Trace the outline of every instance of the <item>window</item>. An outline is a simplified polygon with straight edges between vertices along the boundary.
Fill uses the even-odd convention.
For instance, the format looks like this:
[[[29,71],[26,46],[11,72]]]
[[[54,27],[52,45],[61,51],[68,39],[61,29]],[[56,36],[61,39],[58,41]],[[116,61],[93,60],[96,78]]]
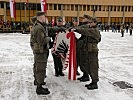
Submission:
[[[54,4],[54,10],[57,10],[57,4]]]
[[[125,11],[127,11],[128,10],[126,5],[125,7]]]
[[[70,5],[67,5],[67,10],[70,10]]]
[[[121,11],[124,11],[124,6],[122,6]]]
[[[87,5],[87,11],[90,11],[90,5]]]
[[[1,8],[4,8],[4,2],[1,2]]]
[[[91,5],[91,11],[95,10],[94,9],[94,5]]]
[[[71,9],[73,12],[74,8],[74,5],[71,5]]]
[[[78,11],[78,5],[75,5],[75,11]]]
[[[102,10],[105,11],[105,6],[102,6]]]
[[[114,11],[116,11],[116,6],[114,6]]]
[[[83,5],[83,11],[86,11],[86,5]]]
[[[118,6],[117,11],[120,11],[120,6]]]
[[[52,10],[52,4],[49,4],[49,10]]]
[[[61,4],[58,4],[58,10],[61,10]]]
[[[99,11],[101,11],[101,5],[99,5]]]
[[[110,7],[111,6],[107,6],[106,12],[107,11],[109,11]]]
[[[131,6],[128,6],[128,10],[130,13],[131,9]]]
[[[79,11],[82,11],[82,5],[79,5]]]

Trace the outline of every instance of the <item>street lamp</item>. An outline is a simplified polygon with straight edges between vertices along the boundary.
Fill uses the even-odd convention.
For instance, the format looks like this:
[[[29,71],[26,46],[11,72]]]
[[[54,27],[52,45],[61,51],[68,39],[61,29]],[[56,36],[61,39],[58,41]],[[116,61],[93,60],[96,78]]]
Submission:
[[[96,9],[94,4],[93,9],[93,17],[95,17],[95,13]]]

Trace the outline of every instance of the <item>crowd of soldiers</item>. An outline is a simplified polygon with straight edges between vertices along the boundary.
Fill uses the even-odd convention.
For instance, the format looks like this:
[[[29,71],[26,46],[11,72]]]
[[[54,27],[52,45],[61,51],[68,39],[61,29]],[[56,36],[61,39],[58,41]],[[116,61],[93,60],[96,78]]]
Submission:
[[[79,78],[76,78],[82,82],[90,81],[90,77],[91,78],[91,82],[90,84],[86,84],[85,87],[89,90],[98,89],[98,85],[97,82],[99,81],[98,72],[99,65],[98,62],[98,44],[101,40],[101,36],[98,28],[97,27],[97,22],[96,18],[91,17],[88,15],[84,15],[82,21],[82,23],[79,27],[79,21],[77,17],[74,17],[73,20],[73,26],[71,27],[67,27],[63,26],[63,21],[62,17],[58,17],[57,20],[57,25],[53,27],[48,27],[46,23],[46,14],[43,12],[39,11],[35,14],[37,15],[32,18],[33,26],[31,32],[30,45],[32,49],[34,56],[34,65],[33,69],[34,75],[34,85],[37,85],[36,92],[38,95],[43,94],[41,95],[46,95],[50,93],[49,89],[42,86],[46,84],[44,81],[46,77],[46,70],[47,62],[49,54],[49,49],[54,45],[54,40],[56,37],[56,33],[58,32],[62,33],[60,32],[68,30],[71,32],[76,32],[82,35],[81,36],[79,39],[76,39],[77,47],[76,45],[77,59],[77,67],[78,65],[83,73],[83,76]],[[52,53],[54,63],[55,75],[57,77],[64,76],[63,69],[63,67],[60,56],[57,55],[53,53],[53,55]],[[77,68],[77,75],[81,75],[80,74],[78,71],[78,67]],[[52,39],[53,41],[51,41],[51,37]]]
[[[128,33],[129,31],[130,35],[132,35],[133,25],[131,22],[130,24],[126,23],[128,24],[113,24],[109,25],[105,24],[98,24],[98,26],[99,30],[103,32],[103,31],[108,32],[110,31],[108,30],[112,30],[112,32],[117,33],[121,33],[121,37],[124,37],[124,33]]]

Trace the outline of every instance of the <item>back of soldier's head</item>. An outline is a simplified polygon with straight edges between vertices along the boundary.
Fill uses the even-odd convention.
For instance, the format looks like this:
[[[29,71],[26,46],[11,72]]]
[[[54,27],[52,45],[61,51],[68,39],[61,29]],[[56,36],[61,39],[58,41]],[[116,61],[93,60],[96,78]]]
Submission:
[[[78,22],[78,17],[73,17],[72,20],[72,22]]]

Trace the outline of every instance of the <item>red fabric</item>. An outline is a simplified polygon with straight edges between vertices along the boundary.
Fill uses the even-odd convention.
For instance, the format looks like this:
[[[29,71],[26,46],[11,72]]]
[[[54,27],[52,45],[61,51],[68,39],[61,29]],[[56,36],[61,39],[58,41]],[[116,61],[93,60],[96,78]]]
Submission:
[[[70,49],[69,62],[69,70],[68,73],[69,71],[68,75],[68,79],[72,80],[76,80],[76,45],[75,34],[72,32],[71,32],[67,34],[67,38],[70,38]],[[72,76],[73,76],[73,77],[72,78]]]

